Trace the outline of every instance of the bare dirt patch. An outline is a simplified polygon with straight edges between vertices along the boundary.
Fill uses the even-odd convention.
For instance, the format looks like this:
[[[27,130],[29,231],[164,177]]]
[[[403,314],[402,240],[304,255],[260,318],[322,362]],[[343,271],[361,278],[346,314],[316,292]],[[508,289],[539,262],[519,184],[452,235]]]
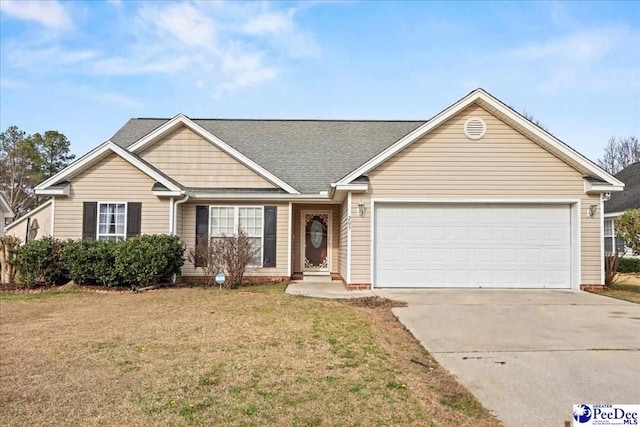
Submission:
[[[163,289],[142,293],[99,294],[91,292],[66,292],[51,298],[0,300],[0,367],[1,387],[0,425],[126,425],[131,426],[176,425],[418,425],[492,426],[500,424],[422,348],[385,307],[386,302],[345,303],[285,295],[281,286],[254,286],[248,292],[211,289]]]
[[[370,296],[372,297],[367,297],[347,299],[343,300],[344,303],[348,305],[371,308],[383,308],[406,307],[407,303],[400,301],[392,300],[387,298],[376,296]]]
[[[620,273],[616,281],[616,284],[620,284],[638,286],[640,287],[640,273]]]

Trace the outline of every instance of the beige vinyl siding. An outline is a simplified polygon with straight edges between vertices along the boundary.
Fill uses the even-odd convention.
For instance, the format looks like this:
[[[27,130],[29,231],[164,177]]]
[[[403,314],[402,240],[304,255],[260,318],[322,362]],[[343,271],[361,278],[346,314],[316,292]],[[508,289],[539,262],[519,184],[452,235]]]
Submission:
[[[528,198],[551,199],[581,199],[581,247],[582,283],[601,283],[600,222],[600,208],[595,218],[588,217],[587,212],[589,204],[599,204],[599,196],[590,197],[584,194],[583,175],[491,114],[474,104],[385,162],[369,173],[370,191],[361,198],[366,204],[367,213],[363,219],[352,215],[352,283],[371,283],[371,198],[420,198],[521,199]],[[488,126],[486,136],[477,142],[467,139],[463,132],[463,124],[471,116],[483,118]]]
[[[175,219],[176,223],[176,228],[175,232],[177,236],[182,236],[183,232],[183,222],[184,214],[183,216],[184,203],[181,203],[176,205]],[[179,199],[174,199],[174,203],[181,199],[177,198]]]
[[[144,150],[140,156],[170,177],[187,187],[236,188],[275,188],[275,186],[186,127],[182,127]]]
[[[347,270],[347,262],[348,228],[348,220],[349,198],[345,196],[345,199],[340,207],[340,223],[339,258],[339,273],[342,278],[345,282],[348,280]]]
[[[251,202],[192,201],[183,204],[182,238],[186,245],[186,252],[195,247],[196,206],[277,206],[277,212],[276,255],[276,267],[272,268],[262,268],[248,267],[245,273],[246,276],[260,276],[267,277],[288,275],[288,211],[289,203]],[[202,276],[202,270],[196,267],[187,260],[184,264],[182,272],[183,276]]]
[[[44,205],[44,204],[33,210],[34,213],[28,213],[7,230],[6,229],[6,234],[16,236],[24,243],[27,231],[27,221],[30,217],[32,221],[37,219],[38,225],[38,230],[35,238],[37,239],[51,235],[51,203],[45,202],[48,205],[38,210],[37,209]]]
[[[293,208],[294,216],[293,231],[293,247],[292,252],[293,272],[298,273],[302,272],[302,264],[303,254],[301,252],[301,241],[303,234],[301,222],[301,211],[331,211],[331,227],[332,231],[331,242],[331,259],[330,272],[335,273],[339,272],[339,260],[340,256],[339,252],[340,238],[340,215],[341,205],[315,204],[294,204]]]
[[[158,198],[152,194],[152,187],[155,181],[116,154],[110,154],[73,178],[70,187],[70,195],[66,197],[57,197],[55,205],[55,237],[62,239],[78,239],[82,237],[83,202],[142,202],[141,234],[160,234],[169,232],[169,198]]]

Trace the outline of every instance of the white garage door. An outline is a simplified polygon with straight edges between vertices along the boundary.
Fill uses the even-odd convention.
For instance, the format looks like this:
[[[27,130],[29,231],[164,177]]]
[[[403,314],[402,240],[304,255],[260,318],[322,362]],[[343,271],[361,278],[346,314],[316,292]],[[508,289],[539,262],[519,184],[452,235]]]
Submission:
[[[388,204],[378,203],[375,208],[374,265],[374,283],[376,287],[477,287],[510,288],[569,288],[571,280],[571,230],[570,205],[453,204]]]

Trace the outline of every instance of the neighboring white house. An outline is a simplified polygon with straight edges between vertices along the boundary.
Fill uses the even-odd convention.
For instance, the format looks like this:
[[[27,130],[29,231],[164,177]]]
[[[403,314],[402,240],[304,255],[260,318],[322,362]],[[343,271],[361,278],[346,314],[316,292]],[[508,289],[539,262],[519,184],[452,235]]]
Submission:
[[[640,208],[640,161],[630,165],[614,176],[625,184],[625,189],[621,192],[613,193],[610,198],[605,203],[604,209],[605,213],[604,218],[604,231],[603,235],[605,252],[611,251],[614,247],[620,252],[625,252],[624,242],[616,236],[616,226],[615,219],[621,215],[627,210]],[[631,251],[627,249],[624,256],[632,256]]]
[[[4,235],[5,225],[8,220],[13,219],[15,215],[9,204],[1,191],[0,194],[0,235]]]

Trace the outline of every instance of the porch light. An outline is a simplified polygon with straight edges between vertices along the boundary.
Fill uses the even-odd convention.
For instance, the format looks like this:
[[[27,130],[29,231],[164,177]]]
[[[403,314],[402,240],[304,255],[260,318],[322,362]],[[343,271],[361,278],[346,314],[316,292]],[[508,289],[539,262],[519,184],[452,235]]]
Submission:
[[[592,204],[594,205],[590,205],[588,209],[588,213],[589,217],[593,217],[596,214],[598,206],[597,204]]]
[[[359,217],[363,217],[365,214],[366,209],[363,201],[360,201],[357,206],[357,213]]]

